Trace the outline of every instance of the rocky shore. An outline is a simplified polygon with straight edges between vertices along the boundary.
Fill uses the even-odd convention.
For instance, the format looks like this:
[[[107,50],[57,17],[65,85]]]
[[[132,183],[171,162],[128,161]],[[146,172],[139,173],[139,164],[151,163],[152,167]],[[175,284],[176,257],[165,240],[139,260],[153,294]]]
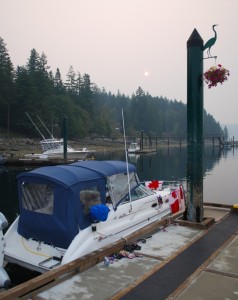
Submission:
[[[0,155],[4,155],[6,157],[12,157],[16,158],[24,156],[25,154],[34,153],[40,153],[42,152],[41,148],[39,144],[40,140],[39,139],[19,138],[0,138]],[[88,148],[90,150],[101,151],[124,150],[124,143],[122,139],[113,140],[106,138],[97,138],[93,139],[89,138],[88,139],[84,139],[76,141],[76,140],[73,141],[69,140],[67,144],[76,149]]]
[[[0,155],[10,158],[18,159],[24,157],[25,154],[42,153],[42,150],[39,143],[41,139],[19,138],[20,137],[14,138],[5,138],[7,137],[1,138],[0,136]],[[125,147],[123,138],[112,139],[108,138],[84,138],[86,139],[72,140],[68,140],[68,145],[75,149],[81,149],[86,147],[89,150],[100,152],[107,152],[111,151],[124,150]],[[153,148],[162,147],[169,147],[167,140],[160,140],[157,146],[153,143]],[[170,140],[170,146],[181,147],[178,140]],[[144,149],[149,149],[148,141],[146,139],[144,142]],[[183,146],[185,145],[183,142]]]

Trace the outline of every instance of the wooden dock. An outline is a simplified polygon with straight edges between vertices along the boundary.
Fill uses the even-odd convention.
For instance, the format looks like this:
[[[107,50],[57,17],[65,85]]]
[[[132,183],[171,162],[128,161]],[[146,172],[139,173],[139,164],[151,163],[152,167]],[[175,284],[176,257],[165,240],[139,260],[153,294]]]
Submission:
[[[156,299],[167,299],[170,294],[173,300],[189,285],[193,288],[193,280],[198,280],[200,275],[213,276],[210,267],[207,273],[205,269],[218,256],[224,248],[230,246],[236,237],[236,243],[233,248],[229,248],[229,267],[231,263],[236,266],[236,274],[238,274],[238,266],[236,258],[237,241],[237,223],[238,213],[232,214],[229,209],[218,209],[210,207],[206,213],[217,222],[204,230],[191,228],[187,229],[183,226],[174,226],[181,214],[174,215],[160,221],[155,222],[140,230],[135,234],[102,249],[94,252],[63,266],[56,268],[15,287],[0,293],[0,299],[50,299],[67,299],[71,295],[80,299],[81,296],[92,293],[92,299],[132,299],[138,298],[138,289],[141,299]],[[126,245],[145,237],[147,242],[137,254],[142,254],[143,258],[139,257],[131,260],[123,259],[107,267],[102,262],[104,257],[121,250]],[[237,285],[238,277],[230,271],[224,272],[223,260],[228,263],[226,255],[220,262],[221,267],[216,271],[228,287],[221,292],[228,297],[232,289],[231,283]],[[218,299],[220,283],[216,281],[207,283],[205,289],[203,280],[199,290],[199,297],[204,300],[209,298],[207,291],[210,287],[214,294]],[[211,235],[216,236],[215,240],[211,239]],[[164,286],[162,282],[171,283]],[[166,293],[166,297],[160,294]],[[185,299],[191,299],[191,295]],[[197,246],[198,242],[202,247]],[[186,264],[189,258],[190,263]],[[199,249],[204,249],[203,253]]]
[[[21,297],[34,293],[35,294],[39,293],[40,289],[44,286],[44,289],[46,289],[54,284],[58,284],[59,282],[68,278],[72,276],[77,273],[80,273],[90,268],[103,261],[105,257],[117,253],[125,247],[125,245],[129,244],[150,234],[157,230],[161,227],[167,224],[172,222],[182,214],[182,212],[178,213],[163,219],[159,221],[156,221],[118,241],[97,251],[91,253],[75,260],[67,264],[58,267],[40,275],[30,280],[8,290],[0,292],[0,299],[9,300],[15,299]],[[29,299],[28,297],[24,299]]]
[[[217,257],[225,247],[230,247],[236,237],[236,243],[233,248],[229,248],[229,266],[236,261],[237,233],[237,224],[238,212],[232,213],[231,209],[227,209],[209,207],[208,215],[217,222],[205,228],[195,229],[191,228],[186,230],[184,226],[173,226],[181,216],[181,212],[151,224],[124,239],[69,263],[56,268],[15,287],[0,293],[0,299],[6,300],[19,299],[48,299],[49,295],[54,299],[65,299],[73,295],[77,295],[79,300],[81,295],[94,291],[94,299],[109,299],[118,300],[122,298],[131,299],[137,298],[137,290],[140,291],[141,299],[147,299],[148,293],[150,299],[168,299],[167,295],[177,296],[189,286],[193,287],[193,280],[197,280],[198,275],[208,274],[212,276],[211,268],[206,272],[205,268]],[[102,263],[105,256],[109,256],[113,253],[118,253],[125,245],[146,237],[148,246],[142,247],[140,252],[144,258],[128,259],[128,269],[123,268],[125,262],[117,262],[107,269]],[[223,261],[228,262],[225,256],[221,263],[221,268],[216,271],[221,277],[222,282],[226,282],[227,288],[222,290],[227,298],[232,289],[231,283],[237,285],[238,276],[224,271]],[[209,282],[204,289],[204,280],[199,288],[199,296],[203,299],[208,299],[208,288],[212,290],[214,294],[218,299],[220,283],[216,281]],[[113,281],[120,282],[119,278],[125,274],[126,284],[112,286],[112,273],[115,277]],[[163,281],[173,283],[163,287]],[[151,252],[153,245],[160,245]],[[238,265],[236,262],[236,274],[238,274]],[[216,236],[215,240],[211,239],[210,235]],[[202,244],[202,247],[197,247],[197,243]],[[180,262],[178,266],[173,264],[178,261]],[[166,297],[159,295],[166,292]],[[97,287],[92,286],[96,280]],[[201,254],[200,248],[205,249]],[[190,264],[186,263],[190,257]],[[185,276],[183,270],[187,268]],[[99,289],[97,293],[94,288]],[[158,280],[153,280],[159,276]],[[92,277],[96,277],[95,281]]]
[[[4,164],[6,166],[17,166],[21,167],[28,166],[50,166],[63,164],[67,164],[75,162],[79,161],[78,160],[66,159],[68,160],[62,159],[34,159],[16,158],[8,158]]]

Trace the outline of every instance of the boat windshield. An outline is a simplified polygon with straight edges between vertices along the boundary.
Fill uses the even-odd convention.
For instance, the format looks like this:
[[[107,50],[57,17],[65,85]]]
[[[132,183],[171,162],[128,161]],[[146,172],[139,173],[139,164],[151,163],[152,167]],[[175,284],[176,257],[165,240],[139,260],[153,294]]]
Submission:
[[[146,188],[143,184],[139,184],[138,186],[131,191],[131,201],[133,201],[150,196],[154,194],[150,189]],[[128,203],[130,200],[129,196],[128,196],[123,200],[122,204]]]
[[[130,182],[130,188],[131,190],[135,188],[138,184],[138,179],[136,173],[130,173],[129,176],[129,182],[128,184],[128,177],[127,173],[121,173],[123,174],[118,174],[110,176],[107,179],[107,186],[109,195],[114,208],[116,208],[122,199],[126,197],[127,194],[128,196],[129,190],[129,185]]]

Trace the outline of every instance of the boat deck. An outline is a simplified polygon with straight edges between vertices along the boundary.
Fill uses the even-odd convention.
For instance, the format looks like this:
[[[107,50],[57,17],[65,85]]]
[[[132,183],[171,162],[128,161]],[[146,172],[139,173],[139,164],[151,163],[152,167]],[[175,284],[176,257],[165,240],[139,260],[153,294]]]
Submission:
[[[170,225],[161,229],[145,239],[146,243],[139,242],[141,250],[136,252],[144,257],[128,258],[123,258],[107,266],[102,262],[79,274],[71,274],[31,294],[34,299],[111,299],[196,299],[202,300],[213,299],[237,299],[238,291],[238,262],[237,258],[238,240],[238,212],[231,213],[228,209],[205,208],[205,216],[215,218],[215,223],[209,228],[205,230],[190,227]],[[24,298],[29,299],[29,295]]]

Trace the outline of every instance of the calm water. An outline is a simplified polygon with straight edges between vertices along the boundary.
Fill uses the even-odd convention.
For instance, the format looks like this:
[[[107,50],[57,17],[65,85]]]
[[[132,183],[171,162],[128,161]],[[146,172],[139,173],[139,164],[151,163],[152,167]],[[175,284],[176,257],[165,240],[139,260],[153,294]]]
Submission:
[[[205,149],[204,154],[204,190],[203,194],[204,202],[207,202],[232,205],[230,204],[238,203],[238,186],[237,182],[238,166],[238,149],[220,150],[217,148],[210,147]],[[171,148],[167,148],[159,149],[155,154],[129,157],[129,161],[136,165],[138,174],[141,180],[148,180],[157,179],[164,180],[179,179],[186,180],[187,159],[186,148]],[[10,223],[13,221],[18,213],[18,204],[15,177],[20,172],[30,170],[31,168],[26,169],[0,166],[0,188],[1,192],[0,211],[4,213]],[[125,160],[125,153],[116,151],[118,152],[96,153],[95,155],[95,159],[102,160]]]

